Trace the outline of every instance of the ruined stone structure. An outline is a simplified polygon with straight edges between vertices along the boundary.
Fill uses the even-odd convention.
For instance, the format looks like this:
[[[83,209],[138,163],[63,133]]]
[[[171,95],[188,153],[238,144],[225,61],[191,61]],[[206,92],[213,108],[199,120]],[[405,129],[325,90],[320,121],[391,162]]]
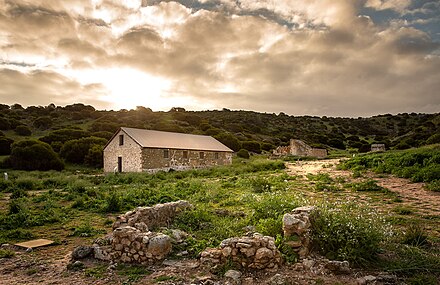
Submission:
[[[212,137],[208,136],[186,134],[147,130],[121,127],[113,136],[104,148],[104,172],[140,172],[144,171],[153,172],[160,170],[168,171],[169,169],[179,170],[195,168],[201,168],[218,165],[227,165],[232,163],[232,155],[233,151]]]
[[[248,236],[229,238],[222,241],[219,248],[208,248],[201,253],[201,263],[210,266],[219,265],[231,261],[240,266],[247,269],[264,269],[269,268],[276,269],[282,262],[281,254],[277,248],[273,237],[265,236],[258,233],[253,233]]]
[[[191,204],[186,201],[179,201],[162,204],[158,204],[152,207],[140,207],[133,211],[130,211],[123,215],[118,217],[116,221],[113,225],[113,233],[105,238],[99,240],[92,246],[95,258],[100,260],[129,263],[148,264],[152,264],[165,258],[172,251],[172,238],[165,234],[149,231],[152,229],[163,226],[167,226],[176,215],[182,211],[191,207]]]
[[[300,258],[304,258],[310,253],[311,247],[311,229],[312,225],[311,220],[311,216],[315,210],[315,207],[311,206],[302,207],[296,208],[290,213],[286,213],[283,217],[283,228],[285,243],[291,247],[296,252],[297,252]]]
[[[190,203],[186,201],[178,201],[176,202],[171,202],[162,204],[158,204],[154,206],[150,207],[137,207],[134,211],[130,211],[118,217],[113,225],[114,230],[120,227],[127,226],[135,227],[145,231],[145,228],[139,228],[142,222],[150,229],[168,225],[176,215],[186,209],[192,207]]]
[[[371,152],[377,152],[384,151],[386,150],[385,145],[386,144],[372,144],[371,147]]]
[[[111,246],[110,259],[117,262],[148,264],[153,264],[159,260],[163,260],[172,250],[171,238],[167,235],[160,233],[155,233],[148,231],[144,232],[136,228],[127,226],[114,229],[112,242]]]
[[[281,146],[277,148],[273,151],[273,154],[279,156],[287,155],[304,156],[308,156],[322,158],[327,156],[327,150],[325,149],[314,148],[308,145],[304,142],[300,140],[295,139],[291,139],[290,141],[290,145],[288,146]]]

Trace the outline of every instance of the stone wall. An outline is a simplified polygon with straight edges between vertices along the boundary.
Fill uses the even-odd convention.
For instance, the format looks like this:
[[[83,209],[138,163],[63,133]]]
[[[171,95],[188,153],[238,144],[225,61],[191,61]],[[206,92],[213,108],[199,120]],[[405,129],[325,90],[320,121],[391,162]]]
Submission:
[[[300,258],[304,258],[310,253],[312,244],[311,243],[311,229],[312,225],[311,216],[316,210],[314,206],[308,206],[296,208],[290,213],[285,214],[283,217],[283,227],[284,237],[285,243],[291,247],[296,252],[297,252]]]
[[[274,151],[273,149],[273,155],[279,156],[283,156],[291,154],[290,153],[290,146],[281,146],[277,147]]]
[[[171,238],[165,234],[149,232],[151,231],[144,232],[136,228],[128,226],[124,226],[118,228],[113,231],[113,238],[110,256],[112,261],[127,263],[152,264],[160,260],[162,260],[172,251]]]
[[[141,146],[128,136],[124,131],[120,130],[113,138],[108,144],[105,148],[103,152],[104,164],[104,172],[113,172],[116,167],[117,170],[118,162],[118,157],[122,157],[122,172],[138,172],[142,171],[142,167],[141,156],[142,150]],[[124,135],[124,145],[119,145],[119,135]]]
[[[198,150],[165,149],[149,148],[144,148],[142,152],[142,167],[143,171],[148,171],[152,169],[161,170],[167,170],[172,169],[176,170],[198,168],[221,165],[228,165],[232,163],[232,153],[226,152],[218,152]],[[164,151],[168,151],[168,158],[164,157]],[[185,159],[184,157],[184,152],[188,153]],[[200,153],[204,154],[202,159]]]
[[[248,269],[264,269],[269,268],[276,269],[282,262],[281,254],[275,245],[274,237],[264,236],[258,233],[255,233],[249,236],[230,238],[222,241],[219,248],[208,248],[201,253],[201,263],[210,266],[224,264],[231,261],[235,264]]]
[[[312,148],[309,153],[309,156],[315,157],[322,158],[327,156],[327,151],[326,149]]]
[[[118,217],[113,225],[113,229],[125,226],[129,226],[137,228],[140,230],[144,231],[158,227],[167,226],[177,214],[186,209],[193,207],[188,201],[181,201],[158,204],[154,206],[150,207],[137,207],[134,211],[130,211]],[[145,226],[147,227],[145,230]]]

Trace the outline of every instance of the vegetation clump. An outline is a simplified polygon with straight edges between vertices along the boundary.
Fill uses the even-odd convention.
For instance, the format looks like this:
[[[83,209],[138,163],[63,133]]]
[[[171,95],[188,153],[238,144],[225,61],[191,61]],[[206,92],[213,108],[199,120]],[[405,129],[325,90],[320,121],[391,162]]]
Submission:
[[[11,148],[11,154],[8,158],[6,163],[10,165],[13,169],[30,170],[42,170],[44,171],[53,169],[54,170],[61,170],[64,168],[64,164],[58,156],[52,149],[48,144],[39,141],[33,140],[25,140],[14,143]]]
[[[437,192],[440,176],[440,145],[435,145],[433,146],[407,150],[373,154],[361,155],[344,162],[340,165],[342,169],[352,169],[354,170],[369,169],[377,173],[383,173],[392,174],[404,178],[408,178],[415,182],[427,182],[427,188]]]

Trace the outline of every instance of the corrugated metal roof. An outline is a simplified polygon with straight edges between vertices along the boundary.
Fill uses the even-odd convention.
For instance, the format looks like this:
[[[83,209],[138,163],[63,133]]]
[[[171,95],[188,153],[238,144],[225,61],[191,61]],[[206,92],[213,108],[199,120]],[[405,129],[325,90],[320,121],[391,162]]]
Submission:
[[[143,147],[152,148],[167,148],[174,149],[197,150],[232,152],[232,150],[214,138],[210,136],[188,134],[168,132],[133,128],[121,127],[122,132],[123,131]]]

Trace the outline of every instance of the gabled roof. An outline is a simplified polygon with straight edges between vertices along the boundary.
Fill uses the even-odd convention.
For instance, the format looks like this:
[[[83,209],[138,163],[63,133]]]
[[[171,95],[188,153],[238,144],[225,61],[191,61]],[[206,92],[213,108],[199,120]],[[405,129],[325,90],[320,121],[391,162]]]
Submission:
[[[188,134],[169,132],[151,130],[121,127],[120,129],[128,135],[142,147],[147,148],[164,148],[175,149],[211,151],[229,152],[233,152],[232,150],[214,138],[210,136]]]

